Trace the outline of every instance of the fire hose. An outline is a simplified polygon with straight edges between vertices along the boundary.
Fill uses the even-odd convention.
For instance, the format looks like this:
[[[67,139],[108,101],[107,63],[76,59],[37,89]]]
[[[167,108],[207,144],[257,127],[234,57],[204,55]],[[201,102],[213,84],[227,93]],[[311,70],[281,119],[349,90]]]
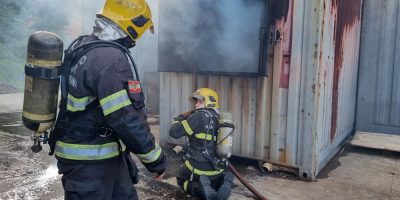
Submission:
[[[263,200],[267,200],[267,198],[265,197],[250,185],[247,180],[244,179],[244,178],[236,169],[229,161],[228,164],[228,165],[230,169],[243,185],[247,188],[259,199]]]

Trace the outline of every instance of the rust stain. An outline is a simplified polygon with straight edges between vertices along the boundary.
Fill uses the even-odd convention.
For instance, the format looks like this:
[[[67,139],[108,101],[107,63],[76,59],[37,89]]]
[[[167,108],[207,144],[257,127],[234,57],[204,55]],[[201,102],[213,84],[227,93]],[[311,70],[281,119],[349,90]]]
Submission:
[[[279,30],[283,30],[282,35],[283,39],[279,45],[281,45],[281,53],[280,70],[279,88],[288,88],[289,86],[290,65],[291,49],[291,45],[292,26],[293,26],[292,22],[293,14],[292,10],[293,8],[292,1],[286,0],[272,0],[271,5],[272,18],[273,22]]]
[[[288,88],[289,86],[289,79],[290,61],[290,55],[283,55],[283,60],[281,64],[281,68],[279,84],[279,88]]]
[[[315,84],[313,84],[312,87],[313,94],[315,94]]]
[[[278,157],[279,162],[283,162],[286,163],[286,149],[284,148],[280,148],[278,149],[279,153],[279,159]]]
[[[330,140],[334,139],[337,127],[338,98],[338,90],[340,74],[342,66],[343,60],[343,45],[346,39],[344,36],[345,34],[355,23],[360,21],[361,16],[361,12],[362,0],[332,0],[332,5],[333,13],[335,13],[334,10],[336,10],[336,23],[334,29],[334,42],[335,46],[334,69],[333,83],[332,102],[331,128],[330,135]]]

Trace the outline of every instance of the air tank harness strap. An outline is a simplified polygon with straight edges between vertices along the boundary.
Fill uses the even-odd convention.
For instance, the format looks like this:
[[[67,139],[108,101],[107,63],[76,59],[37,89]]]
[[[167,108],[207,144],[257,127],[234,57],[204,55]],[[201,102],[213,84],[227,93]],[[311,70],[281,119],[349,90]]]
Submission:
[[[185,162],[185,166],[191,171],[192,171],[192,175],[193,177],[193,173],[194,174],[201,176],[201,175],[212,176],[217,175],[223,172],[224,170],[225,169],[213,170],[202,170],[195,168],[191,165],[190,161],[186,160]],[[191,179],[189,180],[192,180],[192,178],[191,176]]]
[[[99,126],[101,127],[83,125],[76,123],[69,122],[60,120],[58,123],[59,123],[58,127],[59,126],[66,130],[70,130],[70,133],[74,134],[76,131],[77,133],[76,134],[78,134],[82,136],[93,136],[98,135],[102,137],[108,137],[112,135],[114,131],[113,130],[112,128],[105,126]]]
[[[57,66],[53,66],[56,68],[46,68],[38,66],[32,66],[27,64],[26,66],[25,64],[25,74],[29,76],[40,78],[49,79],[58,79],[60,75],[61,72]],[[61,63],[60,64],[61,66]]]

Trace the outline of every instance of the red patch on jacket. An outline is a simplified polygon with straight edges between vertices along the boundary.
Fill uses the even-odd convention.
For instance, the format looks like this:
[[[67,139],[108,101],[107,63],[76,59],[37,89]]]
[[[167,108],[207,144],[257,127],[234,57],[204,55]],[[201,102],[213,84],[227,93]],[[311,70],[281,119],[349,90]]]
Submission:
[[[128,83],[129,93],[139,93],[143,90],[141,90],[140,82],[136,80],[129,80]]]

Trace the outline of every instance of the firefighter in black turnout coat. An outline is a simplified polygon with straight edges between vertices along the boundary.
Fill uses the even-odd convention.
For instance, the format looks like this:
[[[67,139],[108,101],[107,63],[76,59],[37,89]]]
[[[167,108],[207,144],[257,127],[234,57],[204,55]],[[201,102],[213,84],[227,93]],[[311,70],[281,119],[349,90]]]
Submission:
[[[140,160],[149,171],[158,174],[154,177],[160,180],[166,169],[166,158],[162,150],[151,134],[144,109],[144,97],[136,69],[127,49],[133,47],[136,42],[147,29],[153,30],[150,8],[144,0],[106,0],[104,7],[97,16],[93,34],[88,36],[80,37],[70,45],[66,52],[63,64],[65,69],[61,79],[62,97],[59,113],[56,124],[50,135],[49,144],[58,161],[57,165],[62,178],[62,182],[65,192],[65,199],[139,199],[133,184],[137,183],[137,168],[129,153],[134,152]]]
[[[193,101],[196,102],[194,111],[188,112],[175,117],[169,132],[170,136],[176,139],[187,135],[188,144],[183,164],[179,170],[179,174],[177,178],[178,185],[186,192],[192,196],[204,199],[228,199],[231,189],[234,176],[231,172],[225,172],[226,163],[217,157],[217,142],[219,109],[218,96],[216,92],[208,88],[202,88],[194,92],[192,96]]]

